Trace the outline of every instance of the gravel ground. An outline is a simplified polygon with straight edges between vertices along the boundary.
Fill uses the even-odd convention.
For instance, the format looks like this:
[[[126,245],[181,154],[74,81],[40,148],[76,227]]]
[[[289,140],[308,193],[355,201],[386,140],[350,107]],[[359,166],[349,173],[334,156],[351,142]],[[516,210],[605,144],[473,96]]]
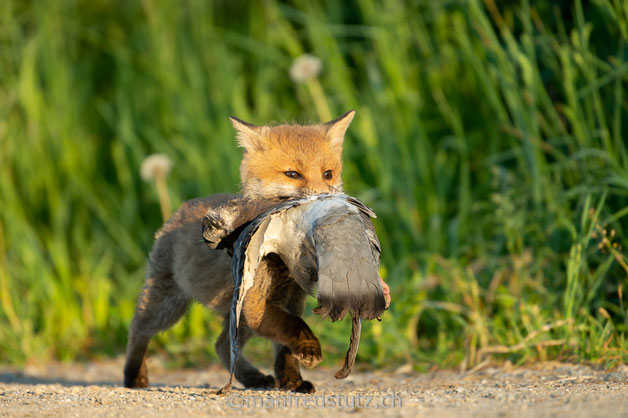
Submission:
[[[155,360],[149,360],[150,389],[130,390],[121,387],[122,359],[94,363],[65,365],[57,364],[37,368],[31,367],[21,370],[0,368],[0,416],[166,416],[215,415],[237,414],[258,415],[277,413],[288,416],[310,417],[336,413],[356,413],[383,416],[562,416],[577,417],[628,416],[628,367],[624,365],[611,371],[584,366],[555,363],[544,363],[522,368],[504,367],[486,367],[472,372],[438,371],[423,373],[413,372],[410,367],[403,367],[393,372],[353,372],[346,380],[336,380],[331,369],[304,370],[304,377],[314,383],[319,392],[312,395],[300,395],[277,391],[234,390],[229,396],[217,396],[215,391],[226,382],[228,374],[216,365],[206,370],[166,370]]]

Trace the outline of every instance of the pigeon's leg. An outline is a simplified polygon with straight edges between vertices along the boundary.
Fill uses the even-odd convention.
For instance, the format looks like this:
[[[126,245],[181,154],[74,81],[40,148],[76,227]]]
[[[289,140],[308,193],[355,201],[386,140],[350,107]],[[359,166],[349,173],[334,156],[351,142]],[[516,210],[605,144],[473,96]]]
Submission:
[[[295,357],[290,349],[285,345],[274,342],[275,354],[275,362],[274,366],[275,376],[281,389],[304,393],[314,393],[315,389],[312,383],[308,381],[304,381],[301,375],[299,360]],[[286,280],[280,290],[284,297],[284,308],[290,313],[297,316],[301,316],[304,310],[306,293],[293,281]]]
[[[129,388],[148,387],[148,378],[145,357],[146,350],[151,337],[160,331],[167,329],[176,323],[184,313],[189,302],[189,298],[180,290],[172,278],[171,274],[152,271],[149,263],[147,278],[139,298],[129,331],[126,359],[124,370],[124,385]]]
[[[244,358],[242,352],[247,341],[252,335],[252,331],[242,323],[239,328],[240,346],[240,355],[238,356],[235,374],[236,379],[242,383],[246,388],[275,388],[275,380],[272,376],[263,374],[249,362]],[[215,345],[216,352],[226,369],[230,371],[230,351],[229,328],[229,320],[226,319],[223,324],[223,329]]]
[[[276,254],[270,254],[263,259],[257,269],[253,285],[248,291],[243,304],[242,312],[247,325],[256,333],[288,347],[293,356],[297,358],[303,365],[309,368],[316,366],[322,359],[320,343],[306,323],[298,316],[287,311],[285,305],[286,289],[297,284],[289,276],[287,269]]]

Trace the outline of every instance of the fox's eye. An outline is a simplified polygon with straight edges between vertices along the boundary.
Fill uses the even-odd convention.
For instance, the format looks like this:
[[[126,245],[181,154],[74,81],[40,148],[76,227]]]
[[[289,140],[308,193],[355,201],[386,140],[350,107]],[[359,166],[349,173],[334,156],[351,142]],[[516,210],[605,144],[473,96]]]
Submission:
[[[333,175],[331,170],[326,170],[323,174],[324,179],[329,180],[333,178]]]
[[[299,180],[297,179],[302,179],[303,177],[301,174],[295,171],[285,171],[283,174],[292,179]]]

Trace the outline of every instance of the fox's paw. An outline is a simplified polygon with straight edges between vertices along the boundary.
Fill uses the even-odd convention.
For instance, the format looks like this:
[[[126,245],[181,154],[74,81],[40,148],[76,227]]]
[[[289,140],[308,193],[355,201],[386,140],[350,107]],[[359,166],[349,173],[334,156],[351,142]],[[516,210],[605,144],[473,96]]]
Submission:
[[[312,335],[313,339],[305,339],[297,341],[294,347],[290,347],[293,354],[304,366],[308,368],[312,368],[319,364],[322,359],[322,356],[320,344],[317,338]]]
[[[285,390],[292,391],[298,393],[314,393],[315,391],[314,385],[311,382],[300,379],[298,380],[284,382],[280,385],[280,389]]]
[[[148,388],[149,386],[149,382],[148,377],[144,375],[145,376],[138,376],[132,386],[128,386],[128,387],[135,388]]]
[[[314,386],[311,382],[303,380],[294,390],[295,392],[302,393],[315,393],[316,391]]]
[[[247,376],[244,382],[241,382],[248,388],[256,388],[261,389],[276,388],[276,383],[274,377],[271,375],[266,375],[259,373],[259,374]]]
[[[136,374],[129,370],[125,370],[124,382],[124,386],[128,388],[148,388],[149,384],[147,369],[144,361],[139,369]]]

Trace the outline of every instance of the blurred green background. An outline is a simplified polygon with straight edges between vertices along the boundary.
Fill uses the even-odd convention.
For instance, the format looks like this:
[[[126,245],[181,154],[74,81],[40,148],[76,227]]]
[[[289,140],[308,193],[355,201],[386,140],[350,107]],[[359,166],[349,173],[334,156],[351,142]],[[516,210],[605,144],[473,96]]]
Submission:
[[[521,362],[548,359],[600,362],[610,366],[628,360],[626,287],[628,279],[628,4],[625,0],[565,1],[424,0],[410,1],[274,1],[90,0],[28,1],[0,1],[0,362],[15,364],[115,356],[124,353],[127,330],[143,280],[145,259],[162,219],[155,185],[141,180],[139,170],[144,157],[164,152],[174,163],[166,182],[174,208],[192,197],[237,190],[240,150],[236,148],[229,114],[257,124],[290,120],[312,123],[356,109],[344,148],[346,190],[369,204],[378,214],[376,225],[383,249],[382,274],[392,289],[393,306],[381,322],[366,323],[357,364],[389,369],[408,362],[421,370],[432,366],[472,368],[491,360]],[[211,313],[196,304],[180,324],[155,339],[150,348],[179,364],[200,365],[216,360],[213,344],[221,326]],[[306,319],[321,338],[327,365],[336,365],[348,346],[350,323],[331,324],[311,314],[311,303]],[[288,74],[295,59],[306,52],[321,59],[321,75],[295,83]],[[258,340],[248,351],[270,364],[268,343]]]

